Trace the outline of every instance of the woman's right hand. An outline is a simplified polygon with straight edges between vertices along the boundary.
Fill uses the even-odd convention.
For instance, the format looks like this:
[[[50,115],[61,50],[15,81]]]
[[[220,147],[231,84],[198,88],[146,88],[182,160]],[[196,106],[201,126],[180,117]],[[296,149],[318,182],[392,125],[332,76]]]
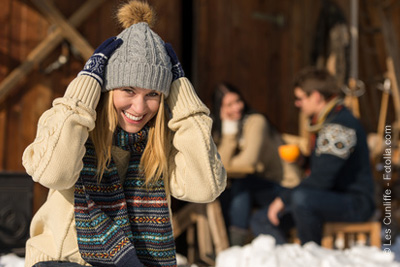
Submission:
[[[82,71],[77,75],[87,75],[92,77],[96,79],[102,88],[104,81],[105,67],[109,59],[112,54],[122,43],[122,39],[115,37],[110,37],[105,41],[95,50],[93,55],[89,59],[86,63]]]

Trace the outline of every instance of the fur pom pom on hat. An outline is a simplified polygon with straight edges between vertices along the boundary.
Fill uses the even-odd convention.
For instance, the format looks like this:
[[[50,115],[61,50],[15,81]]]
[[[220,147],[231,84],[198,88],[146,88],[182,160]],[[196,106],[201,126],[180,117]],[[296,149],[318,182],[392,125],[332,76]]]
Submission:
[[[117,37],[123,40],[122,44],[113,54],[110,58],[106,67],[104,91],[108,91],[116,88],[125,87],[137,87],[159,91],[168,96],[172,79],[172,65],[168,54],[165,48],[163,40],[150,28],[154,23],[155,18],[153,10],[148,3],[132,0],[121,7],[118,11],[117,17],[120,23],[125,29]]]

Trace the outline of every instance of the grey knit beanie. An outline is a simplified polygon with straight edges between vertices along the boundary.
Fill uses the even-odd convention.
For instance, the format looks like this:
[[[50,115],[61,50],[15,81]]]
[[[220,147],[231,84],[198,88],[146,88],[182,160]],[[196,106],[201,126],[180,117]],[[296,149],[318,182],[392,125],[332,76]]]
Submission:
[[[105,82],[103,90],[108,91],[116,88],[125,87],[137,87],[159,91],[168,96],[172,80],[172,65],[168,54],[164,46],[164,42],[150,27],[154,20],[153,11],[147,3],[136,1],[130,1],[119,9],[118,14],[118,18],[121,24],[126,28],[117,36],[123,40],[122,45],[113,53],[108,62],[105,73]]]

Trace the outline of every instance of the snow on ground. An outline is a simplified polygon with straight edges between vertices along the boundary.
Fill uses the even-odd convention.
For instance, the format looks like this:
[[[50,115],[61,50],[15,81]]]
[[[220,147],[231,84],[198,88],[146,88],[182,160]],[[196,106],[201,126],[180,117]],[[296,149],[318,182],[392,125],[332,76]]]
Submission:
[[[5,254],[7,255],[2,255],[0,258],[0,267],[24,267],[24,258],[19,257],[14,254]]]
[[[313,243],[308,243],[303,246],[293,244],[275,245],[275,240],[270,236],[264,235],[256,238],[249,244],[243,247],[232,247],[220,253],[216,260],[216,267],[400,267],[400,236],[398,236],[395,243],[390,248],[393,253],[389,254],[385,253],[375,247],[359,246],[342,251],[325,249]],[[24,267],[24,259],[13,254],[9,254],[0,256],[0,267]],[[194,264],[190,265],[185,257],[177,254],[178,266],[185,266],[198,267]]]
[[[342,251],[325,249],[312,242],[308,243],[303,246],[295,244],[275,245],[275,240],[271,236],[261,235],[253,240],[252,243],[242,247],[235,246],[224,251],[219,254],[216,261],[216,267],[400,267],[400,262],[395,262],[395,253],[386,253],[376,247],[364,246],[356,246]],[[399,249],[400,241],[398,237],[397,248],[393,245],[392,249]]]
[[[400,235],[396,238],[395,242],[391,248],[391,250],[395,255],[395,261],[400,262]]]

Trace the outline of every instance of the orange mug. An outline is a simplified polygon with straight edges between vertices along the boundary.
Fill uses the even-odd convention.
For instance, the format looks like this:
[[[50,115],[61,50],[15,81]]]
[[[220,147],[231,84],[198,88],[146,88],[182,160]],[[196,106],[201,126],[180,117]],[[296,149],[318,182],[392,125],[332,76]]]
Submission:
[[[300,154],[300,150],[298,146],[294,144],[287,144],[285,145],[280,145],[278,149],[280,157],[287,162],[292,163],[296,161]]]

